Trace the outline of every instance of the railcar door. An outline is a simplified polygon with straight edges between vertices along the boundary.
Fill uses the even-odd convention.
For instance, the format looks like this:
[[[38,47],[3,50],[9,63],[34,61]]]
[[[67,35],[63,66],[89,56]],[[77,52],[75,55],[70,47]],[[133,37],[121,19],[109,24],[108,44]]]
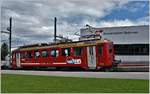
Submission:
[[[87,47],[87,53],[88,65],[89,69],[96,69],[96,49],[95,51],[96,47],[94,46],[91,46]]]
[[[20,53],[18,51],[16,54],[16,65],[18,68],[21,67],[20,60]]]

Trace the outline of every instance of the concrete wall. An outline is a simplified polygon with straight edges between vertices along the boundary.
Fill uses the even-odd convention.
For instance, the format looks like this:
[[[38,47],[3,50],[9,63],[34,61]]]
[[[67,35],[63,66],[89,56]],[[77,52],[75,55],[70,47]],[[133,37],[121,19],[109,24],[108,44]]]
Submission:
[[[94,32],[93,33],[91,32],[87,29],[81,29],[80,33],[81,35],[81,36],[93,34],[96,32],[94,31],[103,30],[102,37],[105,38],[106,38],[113,41],[115,45],[116,44],[148,44],[149,42],[149,26],[147,25],[143,26],[135,26],[119,27],[112,27],[98,28],[94,28],[90,29]]]

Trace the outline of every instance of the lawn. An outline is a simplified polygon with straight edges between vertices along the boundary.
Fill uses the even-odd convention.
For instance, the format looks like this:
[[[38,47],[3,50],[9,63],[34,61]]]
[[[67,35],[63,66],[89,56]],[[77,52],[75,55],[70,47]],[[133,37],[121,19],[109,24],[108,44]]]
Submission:
[[[116,92],[123,93],[148,93],[149,91],[149,81],[147,80],[138,80],[120,79],[114,79],[90,78],[66,77],[62,77],[44,76],[40,76],[22,75],[4,74],[2,74],[1,77],[1,87],[2,93],[42,93],[118,93]]]

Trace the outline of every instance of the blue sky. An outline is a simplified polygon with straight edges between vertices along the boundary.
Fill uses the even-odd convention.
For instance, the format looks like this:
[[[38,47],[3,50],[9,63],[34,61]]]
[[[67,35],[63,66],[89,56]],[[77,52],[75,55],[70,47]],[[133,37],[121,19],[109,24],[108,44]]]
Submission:
[[[58,21],[57,27],[58,33],[74,40],[78,40],[78,36],[75,36],[74,33],[78,31],[79,32],[81,27],[82,28],[87,24],[88,24],[94,27],[110,27],[127,26],[148,25],[149,23],[149,2],[147,1],[115,0],[2,0],[1,7],[1,30],[6,30],[6,29],[9,25],[9,17],[13,17],[13,39],[12,44],[14,48],[23,45],[36,43],[47,42],[45,43],[52,42],[53,40],[53,27],[54,17],[57,17]],[[2,40],[8,40],[8,36],[4,34],[2,34]]]
[[[147,1],[134,1],[127,3],[127,4],[120,8],[116,9],[115,9],[108,15],[101,19],[102,20],[112,20],[116,19],[121,20],[127,19],[132,20],[136,20],[140,18],[145,17],[149,15],[149,2]]]

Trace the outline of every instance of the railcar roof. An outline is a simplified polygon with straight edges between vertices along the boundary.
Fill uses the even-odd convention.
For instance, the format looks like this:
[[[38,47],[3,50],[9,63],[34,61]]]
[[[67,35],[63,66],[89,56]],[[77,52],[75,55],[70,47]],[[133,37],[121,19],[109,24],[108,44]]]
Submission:
[[[101,43],[108,42],[112,42],[109,40],[101,40],[97,39],[99,40],[87,40],[85,41],[86,40],[82,41],[66,42],[57,43],[45,44],[36,44],[23,46],[19,47],[18,51],[19,50],[23,50],[21,51],[26,50],[31,50],[35,49],[33,50],[39,49],[54,48],[61,48],[74,47],[89,46],[95,45]]]

